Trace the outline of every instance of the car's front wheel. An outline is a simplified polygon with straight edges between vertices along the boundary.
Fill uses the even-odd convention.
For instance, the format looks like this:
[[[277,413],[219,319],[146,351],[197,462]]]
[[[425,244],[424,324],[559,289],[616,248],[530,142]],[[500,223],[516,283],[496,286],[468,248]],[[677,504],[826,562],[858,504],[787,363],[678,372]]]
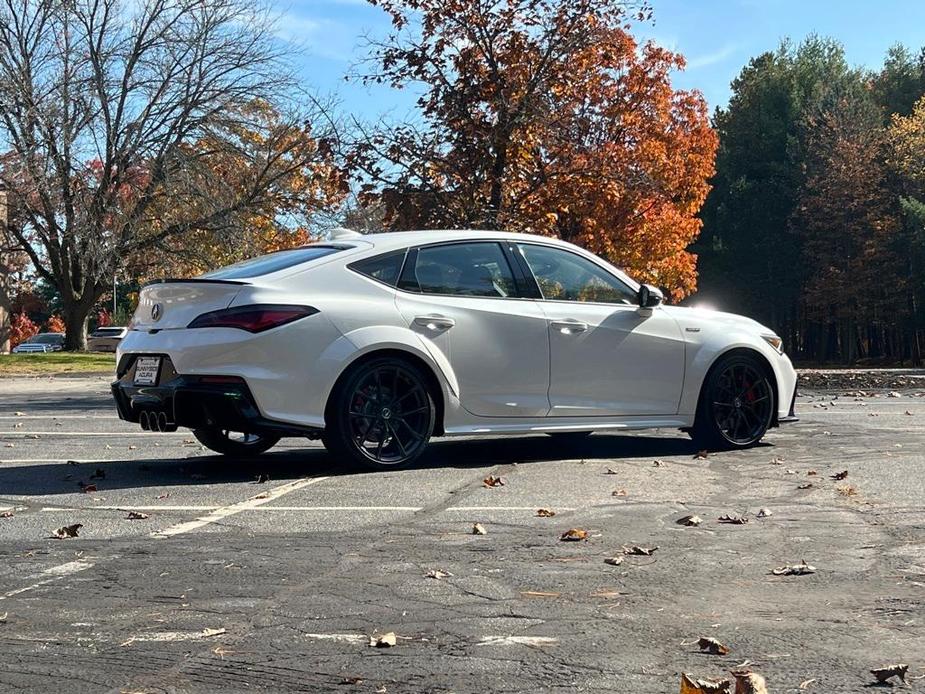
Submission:
[[[193,434],[202,445],[215,452],[232,457],[247,457],[254,456],[264,453],[278,443],[281,437],[263,434],[236,432],[214,428],[201,428],[193,430]]]
[[[383,357],[361,364],[352,370],[334,392],[327,412],[325,431],[322,437],[323,444],[335,457],[368,469],[393,469],[410,465],[423,453],[433,432],[436,419],[436,408],[425,377],[417,366],[400,358]]]
[[[697,444],[709,449],[745,448],[754,445],[764,436],[771,424],[776,405],[774,392],[767,369],[757,359],[746,354],[735,354],[723,358],[712,368],[706,379],[701,393],[695,425],[690,434]]]

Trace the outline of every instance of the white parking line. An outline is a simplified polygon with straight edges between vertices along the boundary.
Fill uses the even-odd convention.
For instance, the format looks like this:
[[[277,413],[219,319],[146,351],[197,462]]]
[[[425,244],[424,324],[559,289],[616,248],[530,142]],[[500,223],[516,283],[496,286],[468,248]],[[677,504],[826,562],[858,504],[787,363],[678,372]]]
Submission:
[[[284,484],[273,488],[268,491],[241,502],[216,509],[207,515],[191,521],[181,523],[162,530],[151,533],[151,537],[162,538],[175,536],[197,530],[207,525],[218,522],[233,515],[262,506],[291,492],[322,481],[328,479],[328,475],[323,477],[305,478]]]
[[[0,420],[17,420],[40,419],[50,419],[54,420],[65,419],[98,420],[118,420],[118,416],[112,415],[54,415],[48,414],[46,415],[0,415]]]
[[[493,646],[516,645],[535,646],[552,645],[558,643],[558,639],[553,637],[509,636],[483,636],[477,645],[484,646],[488,645]]]
[[[0,601],[34,589],[84,570],[91,568],[94,564],[85,560],[76,560],[58,566],[47,569],[40,574],[33,576],[36,578],[45,577],[25,587],[13,590],[0,595]]]
[[[184,436],[189,437],[191,433],[182,431],[172,432],[147,432],[139,428],[138,430],[103,432],[79,432],[58,430],[54,431],[18,431],[0,432],[0,438],[40,436],[66,436],[71,437],[80,436],[84,437],[115,436],[121,437],[128,436],[144,436],[153,438],[156,436]]]

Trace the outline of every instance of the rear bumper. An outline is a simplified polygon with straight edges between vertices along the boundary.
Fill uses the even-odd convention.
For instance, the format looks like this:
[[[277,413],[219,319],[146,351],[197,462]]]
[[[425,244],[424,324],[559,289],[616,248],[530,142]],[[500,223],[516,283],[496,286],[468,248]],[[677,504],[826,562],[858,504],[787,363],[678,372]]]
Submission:
[[[110,385],[120,419],[138,424],[144,412],[146,416],[163,413],[166,417],[168,431],[182,426],[193,429],[214,428],[246,433],[271,433],[281,436],[299,436],[318,437],[320,429],[276,421],[265,417],[261,414],[247,385],[242,379],[229,379],[225,382],[217,382],[209,377],[180,375],[175,372],[168,357],[163,357],[158,384],[154,386],[139,386],[134,384],[134,365],[130,366],[117,381]]]

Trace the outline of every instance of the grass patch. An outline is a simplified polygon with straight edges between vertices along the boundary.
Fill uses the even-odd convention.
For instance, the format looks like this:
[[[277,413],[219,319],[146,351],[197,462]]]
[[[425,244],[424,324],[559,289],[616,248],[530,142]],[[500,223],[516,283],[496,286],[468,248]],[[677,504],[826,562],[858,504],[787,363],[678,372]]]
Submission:
[[[54,352],[43,354],[20,354],[0,355],[0,377],[9,376],[46,376],[64,374],[99,373],[112,374],[115,368],[115,355],[111,353],[88,353]]]

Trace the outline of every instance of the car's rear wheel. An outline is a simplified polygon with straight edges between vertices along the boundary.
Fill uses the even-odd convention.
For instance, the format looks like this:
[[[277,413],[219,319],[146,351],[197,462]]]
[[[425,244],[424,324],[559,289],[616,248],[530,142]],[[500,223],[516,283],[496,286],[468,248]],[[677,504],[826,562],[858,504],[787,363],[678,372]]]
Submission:
[[[721,359],[708,374],[701,393],[695,425],[691,433],[693,439],[700,445],[712,449],[746,448],[759,442],[771,425],[776,405],[774,391],[767,369],[759,360],[746,354],[735,354]]]
[[[325,431],[322,437],[325,447],[337,458],[368,469],[393,469],[410,465],[423,453],[433,432],[436,418],[436,407],[425,376],[416,365],[400,358],[384,357],[361,364],[351,371],[334,392],[327,414]]]
[[[201,428],[193,430],[193,434],[201,444],[213,451],[225,455],[235,457],[245,457],[254,456],[264,453],[278,443],[280,437],[271,435],[239,432],[234,432],[217,428]]]

